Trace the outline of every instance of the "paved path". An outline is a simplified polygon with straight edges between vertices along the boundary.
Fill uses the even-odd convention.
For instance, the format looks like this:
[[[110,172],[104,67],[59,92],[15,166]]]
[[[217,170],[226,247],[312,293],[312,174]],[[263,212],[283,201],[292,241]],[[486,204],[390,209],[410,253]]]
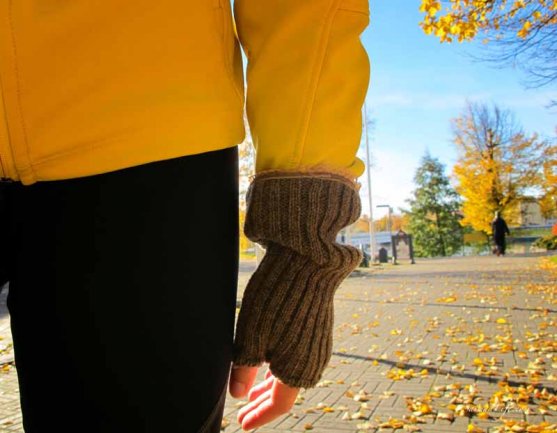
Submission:
[[[346,280],[337,293],[335,307],[334,354],[318,388],[304,391],[290,414],[257,431],[266,433],[314,431],[327,433],[391,431],[456,432],[540,431],[557,432],[550,424],[557,423],[556,371],[557,363],[557,340],[555,336],[557,321],[557,276],[539,268],[540,259],[536,257],[476,257],[420,261],[415,265],[387,266],[364,271]],[[0,373],[0,432],[21,432],[15,368],[5,363],[4,373]],[[244,402],[228,398],[225,411],[224,432],[232,433],[241,431],[235,420],[238,409]],[[0,356],[6,361],[11,356],[7,314],[0,308]],[[245,264],[241,267],[239,288],[242,293],[254,266]]]

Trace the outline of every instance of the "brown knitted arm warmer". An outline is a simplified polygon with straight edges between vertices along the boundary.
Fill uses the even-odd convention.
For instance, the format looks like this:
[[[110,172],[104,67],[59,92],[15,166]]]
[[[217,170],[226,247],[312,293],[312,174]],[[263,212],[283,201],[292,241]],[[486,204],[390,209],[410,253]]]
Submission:
[[[250,185],[247,195],[247,211],[244,232],[248,238],[266,248],[266,254],[248,283],[243,299],[236,330],[234,353],[234,363],[238,366],[256,366],[269,361],[272,373],[289,386],[309,388],[316,385],[329,361],[332,351],[333,295],[340,284],[361,262],[362,254],[357,248],[336,243],[336,236],[341,229],[357,220],[361,211],[361,203],[355,182],[339,174],[323,172],[291,172],[274,170],[258,174]]]

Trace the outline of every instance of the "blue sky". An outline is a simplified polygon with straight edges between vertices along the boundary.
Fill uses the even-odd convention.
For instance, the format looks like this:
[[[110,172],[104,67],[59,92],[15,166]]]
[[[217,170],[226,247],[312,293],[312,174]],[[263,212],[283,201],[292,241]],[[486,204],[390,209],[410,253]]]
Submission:
[[[375,131],[370,130],[372,189],[374,204],[389,204],[396,208],[406,205],[404,200],[410,196],[413,188],[412,178],[421,157],[427,150],[445,164],[449,175],[456,158],[456,150],[451,141],[450,119],[459,115],[467,100],[493,102],[514,112],[517,120],[527,132],[537,132],[546,137],[554,137],[557,124],[557,109],[545,109],[551,99],[557,100],[557,86],[527,90],[521,81],[524,77],[514,69],[496,69],[486,64],[473,61],[467,54],[474,52],[480,44],[441,44],[435,37],[424,34],[418,24],[421,18],[418,0],[370,0],[371,21],[361,38],[371,60],[371,78],[366,100],[368,117],[376,120]],[[370,212],[367,197],[367,173],[359,179],[362,184],[363,213]],[[385,215],[385,209],[374,209],[374,219]],[[363,145],[358,156],[365,158]]]

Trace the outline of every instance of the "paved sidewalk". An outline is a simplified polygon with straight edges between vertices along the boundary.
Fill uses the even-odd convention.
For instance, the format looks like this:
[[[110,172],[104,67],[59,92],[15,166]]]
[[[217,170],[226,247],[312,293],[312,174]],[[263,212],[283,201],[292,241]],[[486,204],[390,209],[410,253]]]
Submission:
[[[387,266],[364,271],[348,278],[337,292],[335,307],[334,354],[318,388],[304,391],[291,413],[256,431],[266,433],[313,431],[326,433],[391,431],[454,432],[556,432],[557,389],[557,341],[555,337],[557,321],[557,275],[539,268],[539,257],[475,257],[420,261],[415,265]],[[21,432],[15,367],[5,363],[0,376],[0,432]],[[11,354],[8,318],[0,296],[0,358],[8,361]],[[246,402],[228,398],[225,411],[224,432],[231,433],[242,431],[235,420],[239,407]],[[254,267],[251,263],[242,263],[239,286],[241,293]]]

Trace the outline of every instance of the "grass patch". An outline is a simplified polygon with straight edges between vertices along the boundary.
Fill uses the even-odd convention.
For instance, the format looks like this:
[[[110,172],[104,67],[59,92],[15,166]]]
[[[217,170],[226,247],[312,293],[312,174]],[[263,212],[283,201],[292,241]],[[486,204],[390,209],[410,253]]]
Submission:
[[[518,237],[531,237],[535,236],[542,237],[546,236],[551,235],[551,228],[515,228],[511,230],[511,236]]]

